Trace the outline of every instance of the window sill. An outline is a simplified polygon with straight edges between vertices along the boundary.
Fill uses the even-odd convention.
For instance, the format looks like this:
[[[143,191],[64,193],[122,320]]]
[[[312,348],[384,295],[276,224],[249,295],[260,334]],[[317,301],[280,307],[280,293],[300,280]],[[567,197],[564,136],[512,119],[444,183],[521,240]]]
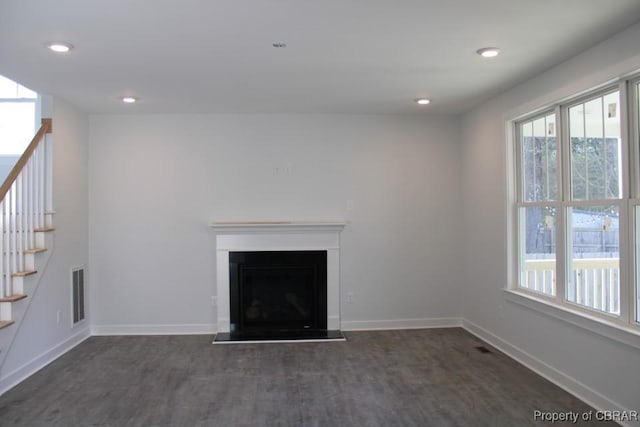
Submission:
[[[511,302],[536,311],[587,330],[591,332],[638,349],[640,349],[640,329],[624,326],[584,312],[566,307],[527,293],[510,289],[504,289],[506,300]]]

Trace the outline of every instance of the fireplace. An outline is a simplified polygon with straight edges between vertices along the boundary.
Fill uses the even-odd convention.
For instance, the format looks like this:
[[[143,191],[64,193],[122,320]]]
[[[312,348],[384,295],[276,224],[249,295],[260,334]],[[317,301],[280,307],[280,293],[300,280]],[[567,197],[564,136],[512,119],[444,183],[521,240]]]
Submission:
[[[253,339],[325,337],[327,332],[327,280],[326,276],[327,258],[326,251],[261,251],[257,252],[230,252],[229,257],[230,291],[230,334],[237,338]]]
[[[217,334],[214,342],[265,341],[320,339],[324,340],[343,339],[340,328],[339,234],[345,224],[341,222],[318,222],[230,223],[212,223],[216,236],[217,282]]]

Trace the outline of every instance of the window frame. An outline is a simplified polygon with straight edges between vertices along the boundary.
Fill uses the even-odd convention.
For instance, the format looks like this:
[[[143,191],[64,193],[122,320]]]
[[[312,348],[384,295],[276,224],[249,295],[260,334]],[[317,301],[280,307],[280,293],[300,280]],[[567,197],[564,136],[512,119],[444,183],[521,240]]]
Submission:
[[[514,284],[517,290],[523,290],[542,297],[553,298],[558,293],[558,275],[559,271],[558,266],[558,246],[561,239],[560,234],[557,229],[558,217],[556,217],[556,268],[555,272],[556,276],[556,280],[554,285],[555,295],[551,295],[526,288],[520,285],[520,277],[524,266],[522,257],[523,247],[526,243],[524,239],[519,238],[523,226],[523,222],[520,212],[522,208],[535,207],[543,207],[552,206],[556,207],[556,213],[559,214],[561,209],[559,204],[562,199],[561,171],[562,159],[561,151],[559,148],[560,139],[559,132],[559,117],[555,108],[545,109],[524,117],[514,122],[515,150],[515,177],[516,193],[515,214],[514,218],[516,230],[516,275]],[[525,201],[525,186],[523,176],[523,147],[520,143],[522,139],[521,124],[535,121],[553,114],[555,116],[556,130],[557,163],[556,168],[556,181],[558,185],[556,192],[557,196],[555,200],[535,201]]]
[[[630,188],[628,200],[629,224],[629,235],[639,237],[640,225],[636,219],[635,211],[640,209],[640,74],[627,80],[626,84],[628,106],[627,115],[629,146]],[[640,254],[640,238],[636,237],[636,241],[631,237],[629,245],[629,254],[631,262],[629,273],[630,287],[628,296],[629,300],[628,309],[631,323],[640,327]],[[635,168],[633,163],[635,160]]]
[[[640,250],[640,237],[637,232],[640,224],[636,224],[635,209],[640,210],[640,122],[639,114],[640,86],[640,75],[634,75],[552,104],[509,121],[507,139],[509,147],[507,158],[511,171],[509,175],[513,182],[508,185],[509,197],[509,209],[508,228],[513,235],[508,244],[509,264],[509,279],[506,290],[513,294],[525,296],[579,316],[600,321],[624,330],[640,334],[640,302],[638,298],[640,274],[640,261],[636,255],[636,250]],[[571,226],[568,222],[570,209],[582,206],[602,206],[615,205],[619,210],[619,316],[567,300],[568,279],[572,273],[569,254],[571,239]],[[569,112],[572,107],[607,95],[619,90],[620,138],[620,187],[620,198],[574,200],[571,191],[571,152]],[[524,254],[523,247],[526,243],[522,230],[524,219],[520,212],[524,207],[555,206],[556,248],[555,260],[556,264],[554,294],[543,293],[521,286]],[[523,162],[522,125],[554,113],[556,126],[557,172],[557,200],[525,201],[525,175]]]

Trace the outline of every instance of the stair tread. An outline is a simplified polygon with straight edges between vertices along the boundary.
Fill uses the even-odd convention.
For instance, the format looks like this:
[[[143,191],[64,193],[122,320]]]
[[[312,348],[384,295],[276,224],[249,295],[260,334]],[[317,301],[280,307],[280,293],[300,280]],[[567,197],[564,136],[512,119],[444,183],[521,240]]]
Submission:
[[[14,321],[10,320],[6,321],[0,321],[0,329],[2,329],[11,325],[14,324]]]
[[[34,232],[50,232],[55,231],[55,228],[51,227],[41,227],[43,228],[38,228],[34,229]]]
[[[35,270],[28,270],[26,271],[22,271],[13,273],[12,276],[13,277],[23,277],[35,274],[38,272]]]
[[[34,248],[30,249],[24,250],[24,253],[27,254],[34,254],[38,253],[45,252],[49,249],[46,248]]]
[[[0,302],[14,302],[25,298],[28,296],[25,294],[16,294],[9,296],[0,298]]]

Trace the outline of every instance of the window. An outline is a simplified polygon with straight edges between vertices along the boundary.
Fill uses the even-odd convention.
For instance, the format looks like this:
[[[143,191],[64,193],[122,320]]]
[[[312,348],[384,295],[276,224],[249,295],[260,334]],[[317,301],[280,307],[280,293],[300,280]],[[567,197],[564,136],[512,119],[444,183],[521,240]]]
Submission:
[[[638,197],[640,175],[640,78],[619,84],[553,107],[515,122],[515,221],[517,225],[517,289],[525,293],[532,293],[553,303],[604,318],[619,324],[639,326],[640,318],[640,201]]]
[[[0,146],[0,156],[5,155],[15,155],[20,156],[24,151],[33,137],[36,131],[36,108],[37,94],[34,92],[0,75],[0,140],[2,143]]]
[[[519,124],[519,136],[520,160],[522,176],[520,192],[522,201],[519,208],[520,235],[522,239],[520,247],[520,286],[530,290],[549,295],[555,295],[556,271],[556,221],[555,214],[558,208],[556,201],[559,193],[558,180],[559,160],[556,133],[556,119],[553,113],[547,113]]]
[[[566,297],[569,302],[610,314],[620,315],[620,213],[622,206],[622,179],[620,101],[620,90],[614,90],[599,96],[593,97],[568,107],[567,139],[570,165],[570,192],[567,213],[567,260],[568,270]]]

